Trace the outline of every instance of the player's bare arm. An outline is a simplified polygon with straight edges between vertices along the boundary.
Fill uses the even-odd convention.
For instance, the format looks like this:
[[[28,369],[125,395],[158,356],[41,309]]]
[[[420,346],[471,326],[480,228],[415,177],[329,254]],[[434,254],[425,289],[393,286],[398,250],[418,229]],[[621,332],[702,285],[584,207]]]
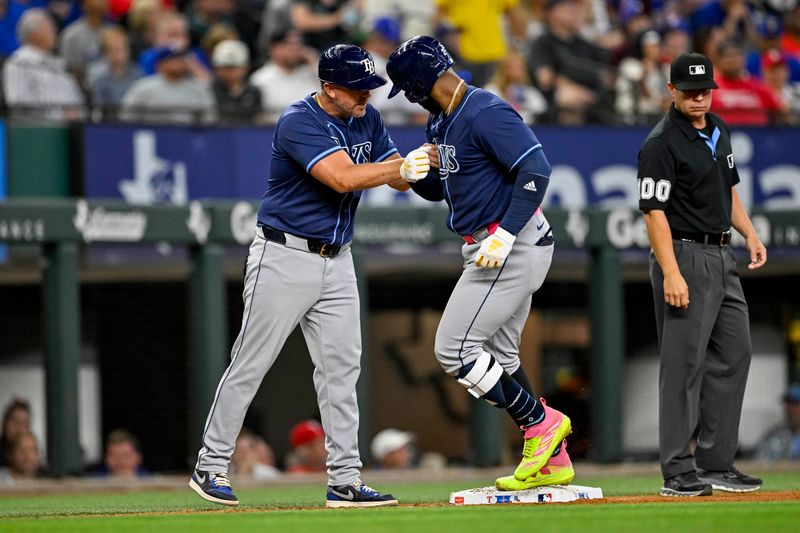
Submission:
[[[689,293],[688,286],[679,269],[673,248],[672,234],[666,216],[662,210],[651,209],[644,212],[644,217],[649,237],[656,259],[664,274],[664,294],[665,302],[672,306],[687,309],[689,304]]]
[[[746,244],[750,257],[750,262],[747,269],[754,270],[760,268],[767,262],[767,250],[761,241],[758,237],[754,227],[741,202],[741,200],[735,188],[732,188],[732,203],[731,222],[734,228],[745,238]]]
[[[424,178],[430,169],[426,151],[418,149],[411,151],[404,160],[398,156],[389,158],[385,161],[374,163],[355,164],[350,157],[342,150],[335,152],[321,160],[311,168],[310,174],[314,177],[339,193],[344,193],[372,188],[386,184],[395,183],[399,180],[406,182],[414,182]]]

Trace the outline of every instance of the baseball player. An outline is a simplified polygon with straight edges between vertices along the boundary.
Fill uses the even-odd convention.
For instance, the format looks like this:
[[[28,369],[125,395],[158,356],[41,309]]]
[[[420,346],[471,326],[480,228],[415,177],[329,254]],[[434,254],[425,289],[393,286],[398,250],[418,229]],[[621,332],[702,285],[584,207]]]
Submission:
[[[417,36],[401,44],[390,56],[386,70],[394,84],[390,98],[403,91],[407,99],[430,111],[426,137],[437,147],[439,168],[410,186],[417,194],[431,201],[445,200],[449,208],[448,228],[463,238],[464,270],[450,298],[438,328],[435,343],[435,355],[445,371],[455,377],[471,394],[507,411],[524,434],[523,457],[513,476],[497,479],[498,489],[513,490],[571,481],[574,472],[561,442],[571,432],[571,419],[532,396],[529,382],[519,364],[519,345],[522,328],[529,313],[533,294],[542,285],[551,263],[554,245],[551,228],[539,207],[547,188],[551,168],[537,138],[512,108],[491,93],[468,85],[451,69],[454,60],[440,42],[428,36]]]
[[[221,378],[205,426],[196,466],[189,484],[203,499],[224,505],[239,505],[227,476],[228,466],[247,408],[290,333],[300,324],[315,368],[313,375],[328,456],[327,507],[372,507],[398,504],[394,496],[376,491],[360,481],[361,463],[357,441],[358,415],[356,384],[359,375],[361,348],[358,292],[350,246],[353,233],[353,219],[363,189],[388,184],[405,189],[405,180],[418,180],[429,172],[429,159],[425,151],[415,150],[401,159],[376,110],[367,104],[371,91],[387,82],[375,73],[371,54],[354,45],[336,45],[322,53],[318,68],[322,89],[289,106],[278,121],[273,139],[271,173],[258,215],[258,226],[246,264],[243,296],[244,308],[241,330],[231,350],[231,362]]]

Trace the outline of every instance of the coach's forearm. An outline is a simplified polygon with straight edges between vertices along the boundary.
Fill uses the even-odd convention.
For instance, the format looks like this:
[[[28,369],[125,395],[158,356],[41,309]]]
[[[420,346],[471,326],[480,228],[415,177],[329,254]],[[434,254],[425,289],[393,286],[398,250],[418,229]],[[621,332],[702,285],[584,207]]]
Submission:
[[[390,183],[400,177],[400,168],[403,162],[403,159],[395,159],[376,163],[356,164],[337,179],[337,192],[349,192],[367,189]]]

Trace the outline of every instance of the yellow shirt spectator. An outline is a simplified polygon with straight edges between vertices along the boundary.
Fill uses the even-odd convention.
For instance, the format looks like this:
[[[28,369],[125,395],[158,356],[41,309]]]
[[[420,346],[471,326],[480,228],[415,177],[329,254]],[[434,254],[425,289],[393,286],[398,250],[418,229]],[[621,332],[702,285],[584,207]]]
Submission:
[[[498,61],[506,55],[507,48],[504,36],[503,14],[517,6],[519,0],[434,0],[441,13],[458,31],[460,35],[460,55],[464,60],[475,63],[484,63]]]

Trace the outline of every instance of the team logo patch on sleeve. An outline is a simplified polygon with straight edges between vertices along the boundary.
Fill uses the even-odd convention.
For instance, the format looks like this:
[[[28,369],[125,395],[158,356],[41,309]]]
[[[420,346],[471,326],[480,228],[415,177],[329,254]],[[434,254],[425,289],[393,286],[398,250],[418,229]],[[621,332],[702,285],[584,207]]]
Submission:
[[[729,154],[727,157],[727,161],[729,169],[733,169],[734,167],[734,158],[733,154]]]

